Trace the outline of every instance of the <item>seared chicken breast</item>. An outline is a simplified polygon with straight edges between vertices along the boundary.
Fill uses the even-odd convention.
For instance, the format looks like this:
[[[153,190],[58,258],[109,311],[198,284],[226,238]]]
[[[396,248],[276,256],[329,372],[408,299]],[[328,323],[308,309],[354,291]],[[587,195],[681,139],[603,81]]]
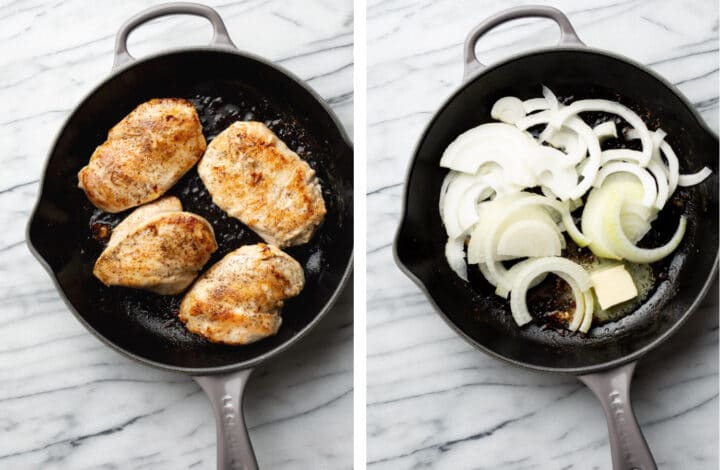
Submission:
[[[277,333],[282,321],[280,314],[285,299],[295,296],[300,293],[304,285],[304,274],[299,262],[274,246],[261,243],[242,247],[228,254],[200,277],[185,295],[180,307],[179,317],[189,331],[200,335],[213,342],[235,345],[249,344]]]
[[[323,221],[326,211],[320,185],[313,169],[261,122],[235,122],[216,137],[209,145],[198,167],[198,173],[209,191],[215,204],[232,216],[238,219],[254,231],[266,242],[281,247],[303,244],[310,240],[315,230]]]
[[[109,131],[107,140],[95,149],[88,164],[78,172],[79,186],[95,206],[107,212],[116,213],[157,199],[175,184],[202,156],[206,148],[201,124],[195,108],[188,100],[177,98],[153,99],[138,106]]]
[[[203,218],[193,213],[183,212],[181,202],[176,197],[166,197],[153,203],[142,206],[135,210],[114,229],[106,247],[96,262],[92,273],[106,285],[122,286],[146,290],[165,295],[179,294],[191,284],[217,247],[212,226]]]

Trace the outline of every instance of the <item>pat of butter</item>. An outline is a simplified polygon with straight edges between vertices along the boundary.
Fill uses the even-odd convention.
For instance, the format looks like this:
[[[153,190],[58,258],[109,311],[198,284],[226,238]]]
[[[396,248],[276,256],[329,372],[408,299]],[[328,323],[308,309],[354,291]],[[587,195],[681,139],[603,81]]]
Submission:
[[[602,309],[605,310],[613,306],[634,298],[639,294],[632,278],[623,265],[616,266],[595,271],[590,274],[596,296]]]

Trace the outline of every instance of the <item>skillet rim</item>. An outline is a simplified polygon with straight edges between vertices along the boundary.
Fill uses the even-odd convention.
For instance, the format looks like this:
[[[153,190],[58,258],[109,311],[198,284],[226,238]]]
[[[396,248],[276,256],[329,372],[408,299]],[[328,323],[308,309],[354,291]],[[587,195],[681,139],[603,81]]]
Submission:
[[[455,333],[481,352],[511,365],[539,372],[556,374],[583,375],[613,369],[637,360],[663,343],[679,329],[697,309],[706,296],[717,275],[720,256],[720,245],[716,248],[713,266],[701,288],[699,293],[683,314],[663,333],[642,348],[613,360],[589,366],[579,367],[552,367],[540,366],[516,360],[498,353],[476,341],[452,321],[439,306],[423,281],[400,258],[397,247],[404,242],[401,238],[407,219],[409,192],[409,182],[415,167],[418,153],[429,132],[437,123],[438,117],[459,94],[484,74],[508,63],[531,56],[551,52],[578,52],[605,56],[625,63],[657,80],[676,96],[689,111],[702,130],[717,141],[719,137],[709,126],[692,104],[677,87],[649,67],[622,55],[609,51],[584,45],[569,45],[565,46],[551,46],[513,54],[508,57],[486,66],[470,77],[462,80],[460,84],[437,109],[423,130],[418,139],[407,167],[403,187],[402,211],[392,246],[393,259],[403,273],[415,284],[419,287],[435,311]]]
[[[98,332],[77,310],[68,298],[58,280],[57,275],[44,257],[40,254],[33,241],[30,232],[43,196],[44,187],[48,177],[48,166],[60,139],[80,107],[95,96],[97,92],[118,76],[125,71],[153,60],[169,56],[196,52],[205,53],[236,55],[254,61],[278,71],[291,81],[298,85],[320,105],[337,129],[343,142],[353,156],[354,162],[354,148],[346,130],[335,113],[318,93],[293,73],[278,64],[252,53],[229,47],[196,46],[171,49],[149,55],[131,61],[111,70],[108,76],[86,93],[65,119],[55,137],[45,160],[35,204],[26,224],[25,241],[31,253],[42,266],[49,275],[58,294],[75,318],[95,337],[121,355],[157,369],[173,372],[185,373],[191,375],[212,375],[228,373],[255,367],[283,353],[305,336],[327,315],[347,286],[347,282],[353,272],[354,262],[354,240],[346,265],[339,282],[329,299],[323,307],[307,325],[290,338],[273,349],[250,360],[214,367],[190,367],[174,366],[137,355],[117,345]],[[354,189],[354,175],[351,182]],[[354,216],[354,203],[351,211]]]

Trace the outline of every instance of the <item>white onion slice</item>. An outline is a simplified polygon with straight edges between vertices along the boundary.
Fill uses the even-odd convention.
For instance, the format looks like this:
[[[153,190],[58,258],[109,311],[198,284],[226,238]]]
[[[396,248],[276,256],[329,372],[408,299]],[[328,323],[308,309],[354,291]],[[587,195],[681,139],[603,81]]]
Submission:
[[[458,172],[450,171],[443,180],[440,191],[439,204],[439,208],[440,216],[444,224],[444,202],[448,187],[452,181],[456,178],[459,173]]]
[[[484,263],[479,263],[478,266],[479,269],[484,278],[494,287],[496,287],[498,283],[497,279],[494,277],[487,267],[488,266]]]
[[[583,178],[578,184],[573,193],[572,199],[577,199],[582,197],[591,187],[596,177],[600,167],[601,161],[601,150],[600,143],[590,127],[579,117],[573,116],[567,120],[566,125],[577,132],[580,137],[584,139],[588,149],[589,157],[586,161],[587,162],[580,173]]]
[[[664,141],[660,143],[660,148],[668,163],[668,167],[669,171],[668,175],[669,187],[669,194],[672,195],[677,187],[679,182],[679,160],[673,149],[667,142]]]
[[[546,86],[542,85],[542,93],[544,98],[548,104],[550,109],[554,111],[558,110],[560,107],[559,101],[554,93]]]
[[[523,106],[526,114],[530,114],[537,111],[541,111],[550,109],[550,105],[545,98],[534,98],[523,101]]]
[[[517,158],[532,152],[537,145],[530,135],[509,124],[501,123],[488,123],[476,127],[465,132],[458,137],[448,146],[440,160],[440,165],[456,171],[476,175],[483,165],[490,164],[498,165],[503,168],[503,177],[505,181],[527,187],[533,186],[535,182],[533,175],[526,169],[523,158]]]
[[[514,215],[515,211],[530,205],[537,205],[547,207],[559,212],[562,216],[562,221],[570,236],[580,246],[587,246],[590,242],[577,228],[568,209],[568,205],[542,196],[532,194],[508,204],[502,216],[493,224],[487,227],[483,242],[484,260],[487,264],[488,269],[497,280],[498,286],[508,287],[507,270],[499,263],[497,263],[497,246],[498,238],[501,232]]]
[[[515,123],[516,127],[521,130],[526,130],[535,126],[543,124],[547,124],[552,117],[552,111],[547,110],[536,113],[527,115],[525,118],[521,119]]]
[[[685,215],[681,216],[677,229],[669,242],[662,246],[649,249],[637,247],[628,237],[625,233],[622,227],[621,215],[624,198],[622,194],[613,192],[608,203],[608,209],[605,214],[603,220],[603,227],[607,234],[606,239],[612,250],[622,257],[622,258],[631,262],[645,264],[657,261],[669,255],[678,247],[684,236],[686,228],[687,222]]]
[[[549,137],[547,142],[556,148],[562,149],[563,151],[567,153],[566,159],[570,162],[575,165],[584,160],[587,154],[588,149],[584,139],[580,138],[576,133],[566,128],[562,128]]]
[[[623,231],[631,242],[636,243],[644,237],[648,233],[651,228],[651,224],[646,220],[637,214],[623,211],[621,215],[621,223]]]
[[[676,154],[670,145],[663,140],[667,134],[661,129],[654,131],[653,139],[655,147],[655,153],[654,157],[661,165],[667,176],[668,182],[668,198],[672,195],[678,186],[679,174],[679,160]],[[629,129],[625,134],[625,138],[629,140],[638,140],[640,137],[638,132],[634,129]],[[667,161],[667,168],[662,161],[661,151]]]
[[[591,240],[589,248],[597,257],[617,260],[621,259],[606,239],[606,229],[603,224],[604,219],[608,206],[608,200],[615,193],[622,193],[626,203],[623,207],[623,211],[627,210],[641,216],[650,217],[654,212],[654,208],[643,206],[639,204],[643,196],[643,187],[636,176],[622,172],[609,175],[601,187],[592,190],[588,195],[581,219],[581,227],[583,234]]]
[[[583,170],[582,175],[592,179],[600,165],[600,155],[601,151],[599,142],[597,138],[590,127],[580,118],[572,116],[565,125],[569,130],[575,133],[579,142],[574,147],[569,149],[568,160],[574,164],[580,163],[585,157],[588,151],[590,151],[590,161],[584,164],[587,170]],[[525,130],[538,125],[549,123],[553,116],[553,111],[543,111],[535,114],[529,115],[514,124],[521,130]],[[554,145],[553,142],[557,132],[547,136],[548,142]],[[577,198],[582,196],[590,187],[592,182],[590,181],[584,191]],[[558,139],[563,142],[568,138],[561,135]]]
[[[584,305],[585,309],[584,313],[583,320],[578,330],[586,334],[588,332],[591,326],[593,318],[594,310],[594,299],[592,294],[589,290],[584,292]]]
[[[518,274],[526,265],[534,260],[532,259],[526,259],[515,264],[507,271],[507,277],[509,281],[509,285],[512,286]],[[509,288],[502,286],[496,288],[495,294],[506,299],[509,297],[510,292]],[[536,277],[529,285],[530,288],[535,287],[545,280],[547,272]],[[497,281],[492,285],[497,287]],[[485,265],[478,265],[483,267]]]
[[[647,166],[647,170],[651,172],[657,186],[657,196],[654,204],[658,209],[662,209],[670,196],[668,176],[668,171],[660,161],[654,157]],[[638,151],[626,149],[610,149],[602,152],[602,164],[604,165],[609,162],[614,161],[634,162],[639,163],[642,154]],[[596,188],[599,184],[596,179]]]
[[[554,223],[548,218],[550,223],[544,223],[539,220],[520,220],[511,224],[504,230],[499,238],[497,248],[497,255],[509,256],[516,258],[558,256],[561,254],[562,236]]]
[[[593,185],[595,187],[601,186],[606,177],[612,174],[621,172],[632,174],[638,178],[643,186],[643,198],[642,202],[644,206],[650,207],[654,205],[658,197],[656,183],[652,176],[643,168],[635,164],[624,162],[612,162],[601,168]]]
[[[609,120],[602,123],[592,128],[595,135],[601,142],[606,139],[611,138],[618,138],[617,129],[614,121]]]
[[[467,266],[465,259],[464,246],[464,239],[448,239],[445,248],[445,252],[446,258],[451,269],[463,280],[467,282],[468,281]]]
[[[583,112],[594,111],[604,112],[618,115],[630,124],[637,131],[643,147],[641,165],[645,167],[652,157],[653,142],[650,132],[641,118],[633,111],[629,108],[617,102],[599,99],[589,99],[576,101],[569,105],[558,110],[553,116],[546,131],[556,130],[561,128],[569,118],[574,117]]]
[[[488,227],[494,226],[497,222],[507,211],[507,209],[511,203],[525,197],[531,196],[531,194],[526,192],[522,192],[504,196],[498,196],[494,200],[481,203],[477,207],[477,212],[480,223],[476,225],[470,234],[470,239],[468,245],[468,264],[485,263],[484,246]],[[549,225],[554,225],[554,221],[550,215],[542,208],[535,206],[528,206],[515,212],[512,221],[521,220],[536,220]],[[516,256],[508,256],[496,254],[494,261],[504,261],[517,258]]]
[[[475,175],[459,174],[449,183],[443,198],[443,205],[442,218],[449,237],[453,239],[457,238],[464,234],[469,227],[461,225],[459,208],[460,209],[462,203],[463,197],[471,198],[475,197],[479,198],[488,188],[484,182]]]
[[[493,188],[480,184],[467,189],[461,197],[457,211],[458,213],[458,223],[463,233],[468,231],[478,220],[477,204],[491,197],[494,193]]]
[[[582,293],[589,290],[592,284],[589,274],[579,265],[565,258],[557,257],[549,257],[547,258],[538,258],[531,260],[517,273],[512,284],[510,305],[513,317],[519,326],[529,323],[533,319],[527,308],[526,295],[532,281],[539,275],[550,272],[556,274],[568,283],[573,291],[576,306],[571,324],[576,330],[580,325],[585,311],[585,297]]]
[[[505,123],[512,124],[525,117],[526,113],[523,103],[520,99],[512,96],[508,96],[499,99],[493,106],[491,110],[491,117],[497,120]]]
[[[708,177],[713,173],[708,167],[704,167],[700,171],[690,174],[679,175],[678,185],[682,187],[694,186],[704,181]]]

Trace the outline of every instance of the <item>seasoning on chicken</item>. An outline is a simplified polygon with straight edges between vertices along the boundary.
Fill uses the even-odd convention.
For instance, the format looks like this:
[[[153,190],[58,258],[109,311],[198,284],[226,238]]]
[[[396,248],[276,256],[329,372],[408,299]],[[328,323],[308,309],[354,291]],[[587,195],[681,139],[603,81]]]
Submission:
[[[106,285],[122,286],[147,290],[164,295],[173,295],[181,293],[191,284],[217,247],[212,226],[204,218],[189,212],[183,212],[181,202],[176,197],[167,197],[153,203],[142,206],[135,210],[114,229],[107,246],[95,263],[93,274]]]
[[[79,186],[95,206],[107,212],[116,213],[157,199],[173,186],[202,156],[206,148],[206,144],[197,112],[190,101],[178,98],[161,98],[151,100],[138,106],[110,130],[106,141],[95,149],[88,164],[78,172]]]
[[[204,273],[186,294],[180,307],[179,317],[189,331],[200,335],[213,342],[235,345],[249,344],[277,333],[282,321],[280,314],[285,300],[299,294],[304,285],[304,276],[302,268],[298,262],[275,246],[260,244],[244,246],[230,253]]]
[[[230,215],[238,219],[254,231],[266,242],[281,247],[299,245],[308,242],[316,229],[322,222],[326,213],[326,209],[320,185],[313,169],[261,122],[235,122],[220,134],[210,143],[204,156],[198,166],[198,172],[216,204]]]

